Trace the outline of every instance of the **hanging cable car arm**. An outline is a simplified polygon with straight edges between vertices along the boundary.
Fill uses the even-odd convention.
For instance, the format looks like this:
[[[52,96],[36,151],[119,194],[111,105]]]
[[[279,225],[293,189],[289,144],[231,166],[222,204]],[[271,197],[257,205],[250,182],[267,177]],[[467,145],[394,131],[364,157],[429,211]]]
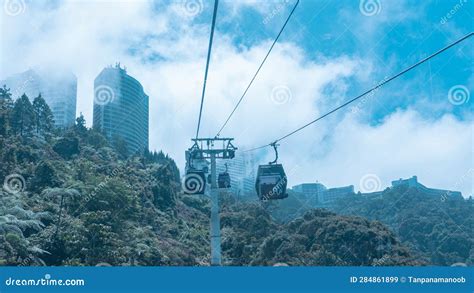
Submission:
[[[277,163],[278,159],[278,152],[277,148],[278,144],[275,143],[277,142],[274,142],[270,144],[274,149],[275,153],[275,160],[271,162],[269,162],[270,165],[275,164]]]

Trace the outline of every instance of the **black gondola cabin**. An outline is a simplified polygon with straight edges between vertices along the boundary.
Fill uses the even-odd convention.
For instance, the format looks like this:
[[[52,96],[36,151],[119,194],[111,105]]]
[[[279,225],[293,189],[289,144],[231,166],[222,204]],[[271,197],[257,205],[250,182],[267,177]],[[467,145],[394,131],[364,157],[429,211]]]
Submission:
[[[218,187],[221,188],[230,188],[231,186],[231,180],[230,176],[228,172],[223,172],[218,175]]]
[[[266,165],[260,165],[258,169],[256,182],[255,185],[257,194],[261,200],[269,200],[282,199],[288,197],[288,194],[286,193],[287,183],[287,178],[284,170],[282,164],[270,164]]]

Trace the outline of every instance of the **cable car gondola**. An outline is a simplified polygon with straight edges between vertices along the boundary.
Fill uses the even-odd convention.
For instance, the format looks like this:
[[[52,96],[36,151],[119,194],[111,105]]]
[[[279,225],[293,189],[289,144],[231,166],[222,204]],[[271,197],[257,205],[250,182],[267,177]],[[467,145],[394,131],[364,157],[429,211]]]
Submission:
[[[205,161],[202,157],[202,155],[196,143],[193,147],[186,152],[186,160],[187,162],[184,180],[182,188],[184,193],[190,195],[202,195],[205,193],[206,185],[206,174],[208,173],[208,169],[205,165]]]
[[[218,175],[218,188],[230,188],[231,186],[231,179],[227,169],[227,164],[225,164],[226,170]]]
[[[218,187],[221,188],[230,188],[231,186],[231,181],[229,173],[225,172],[221,173],[220,173],[218,177]]]
[[[276,144],[271,144],[274,148],[276,156],[275,160],[266,165],[259,165],[256,182],[255,185],[257,194],[260,200],[270,200],[283,199],[289,196],[286,192],[287,184],[287,178],[282,164],[277,164],[278,154]]]

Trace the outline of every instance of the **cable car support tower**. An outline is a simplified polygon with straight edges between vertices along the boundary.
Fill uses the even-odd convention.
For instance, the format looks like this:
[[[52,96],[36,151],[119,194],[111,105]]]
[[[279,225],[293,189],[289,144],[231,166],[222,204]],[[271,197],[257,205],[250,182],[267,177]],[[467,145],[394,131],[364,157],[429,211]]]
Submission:
[[[198,157],[202,159],[209,160],[211,165],[210,176],[211,217],[210,221],[211,253],[211,266],[221,266],[221,239],[220,228],[219,205],[219,198],[220,188],[218,188],[217,179],[216,159],[233,159],[235,156],[236,147],[232,144],[233,138],[193,138],[194,145],[189,150],[192,154],[193,157]]]
[[[233,159],[237,148],[232,144],[233,138],[220,138],[220,134],[237,108],[240,104],[268,57],[294,12],[300,1],[297,0],[291,12],[279,32],[243,94],[227,119],[214,138],[200,138],[199,136],[209,67],[218,6],[219,0],[215,0],[211,28],[207,58],[196,133],[193,146],[186,151],[186,173],[184,185],[187,187],[185,193],[200,195],[205,194],[207,180],[210,185],[211,211],[210,229],[211,243],[211,265],[216,266],[221,265],[221,243],[219,209],[219,193],[229,188],[231,183],[229,174],[227,172],[227,165],[225,173],[219,174],[219,180],[217,180],[216,159]],[[268,166],[259,167],[259,171],[264,182],[261,184],[263,189],[271,191],[271,196],[267,199],[273,199],[284,198],[287,196],[285,192],[286,186],[286,177],[281,164],[277,164],[276,160]],[[200,166],[196,163],[201,163],[210,159],[211,169],[210,176],[206,177],[208,171],[207,167]],[[264,180],[269,180],[273,182],[269,188]],[[276,141],[274,147],[277,157]],[[276,179],[278,183],[283,180],[283,184],[277,184]],[[275,190],[276,186],[280,189]]]
[[[210,265],[215,266],[221,266],[221,242],[219,208],[219,193],[230,187],[230,177],[227,171],[219,175],[219,181],[217,177],[216,159],[234,159],[237,148],[232,144],[233,138],[220,138],[221,133],[239,106],[273,48],[299,3],[297,0],[287,19],[246,89],[214,138],[199,138],[205,94],[210,59],[218,5],[219,0],[215,0],[204,79],[196,133],[192,147],[185,152],[186,158],[186,174],[184,182],[185,194],[202,195],[206,193],[206,181],[210,186],[211,212],[210,226],[211,248],[211,254]],[[283,199],[289,196],[286,192],[287,184],[287,178],[282,164],[278,164],[278,143],[352,103],[422,64],[474,35],[471,31],[469,34],[441,49],[373,87],[365,92],[287,134],[267,144],[244,151],[249,152],[272,146],[275,152],[275,160],[265,165],[259,165],[255,187],[259,199],[263,201]],[[207,177],[209,160],[210,159],[211,171]]]

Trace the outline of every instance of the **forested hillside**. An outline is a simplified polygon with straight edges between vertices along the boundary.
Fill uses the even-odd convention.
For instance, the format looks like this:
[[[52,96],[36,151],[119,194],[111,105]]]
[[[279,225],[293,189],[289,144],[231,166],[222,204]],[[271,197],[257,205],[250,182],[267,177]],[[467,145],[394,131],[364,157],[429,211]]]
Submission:
[[[47,139],[14,135],[2,139],[0,145],[1,177],[13,176],[0,193],[0,259],[5,264],[20,264],[26,260],[34,264],[61,265],[95,265],[103,262],[113,265],[195,265],[209,252],[206,238],[194,237],[194,233],[207,235],[207,219],[205,209],[197,210],[183,203],[185,198],[178,199],[179,185],[179,173],[173,161],[161,153],[136,156],[126,160],[120,160],[118,154],[106,145],[101,135],[91,129],[80,134],[75,129]]]
[[[0,90],[0,177],[4,183],[0,192],[0,265],[209,265],[209,203],[206,197],[187,196],[182,193],[179,170],[173,160],[163,153],[146,152],[126,158],[126,145],[120,142],[109,144],[98,129],[86,129],[84,118],[80,116],[72,128],[60,130],[54,129],[49,108],[41,97],[36,98],[32,105],[25,95],[13,102],[7,89]],[[228,194],[223,196],[221,216],[223,261],[225,265],[273,265],[281,262],[290,265],[420,265],[431,263],[420,258],[399,241],[396,234],[380,223],[353,216],[341,216],[325,210],[311,210],[287,223],[281,223],[274,218],[269,204],[256,202],[248,203],[236,202],[235,198]],[[413,243],[420,236],[404,234],[404,243]],[[347,214],[364,214],[346,209]],[[469,244],[458,240],[458,244],[464,247]],[[384,220],[367,214],[369,218]],[[440,223],[430,222],[434,226]]]
[[[408,246],[418,255],[429,263],[440,265],[452,265],[458,263],[463,263],[474,266],[474,201],[457,198],[440,198],[425,193],[420,189],[401,186],[385,190],[380,197],[370,198],[356,195],[343,201],[339,201],[332,209],[342,214],[360,216],[372,220],[376,220],[385,224],[398,235],[399,239]]]
[[[1,110],[0,155],[0,177],[5,181],[0,192],[0,263],[4,265],[95,265],[103,263],[114,265],[197,265],[205,258],[209,251],[207,238],[195,236],[207,235],[207,220],[205,203],[196,209],[185,204],[186,200],[195,205],[196,200],[178,196],[180,189],[179,172],[173,160],[162,153],[144,153],[125,159],[124,145],[109,145],[98,130],[86,129],[83,117],[79,117],[75,126],[61,131],[52,128],[52,119],[46,123],[38,117],[50,111],[43,99],[43,111],[32,111],[38,98],[32,104],[25,95],[13,103],[7,89],[3,88],[0,93]]]
[[[442,198],[428,194],[420,189],[401,186],[394,188],[389,188],[377,196],[365,196],[360,194],[348,195],[325,208],[340,215],[359,216],[372,221],[378,221],[386,225],[397,237],[403,243],[410,248],[411,252],[424,262],[431,264],[446,266],[460,263],[474,266],[474,200],[451,197]],[[272,216],[279,222],[286,223],[300,217],[318,205],[313,200],[291,190],[288,200],[271,204],[269,209]]]
[[[239,203],[227,204],[222,214],[223,240],[222,247],[229,264],[234,265],[272,265],[278,263],[284,263],[290,265],[304,265],[331,266],[346,265],[359,266],[422,265],[426,263],[411,256],[407,248],[400,244],[395,235],[379,222],[372,222],[358,217],[340,216],[326,210],[320,209],[311,210],[299,218],[285,224],[279,224],[261,204]]]

